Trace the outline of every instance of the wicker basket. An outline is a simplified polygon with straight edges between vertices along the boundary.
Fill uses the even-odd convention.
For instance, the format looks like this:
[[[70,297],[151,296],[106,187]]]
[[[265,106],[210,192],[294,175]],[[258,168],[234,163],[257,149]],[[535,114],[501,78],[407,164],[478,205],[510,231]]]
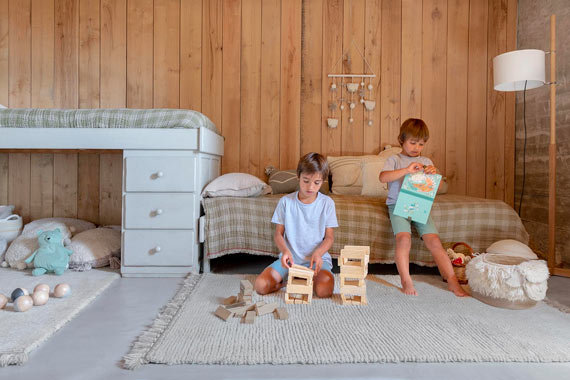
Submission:
[[[468,244],[464,242],[456,242],[450,248],[456,252],[462,253],[466,256],[473,258],[473,254],[474,252],[472,248]],[[468,282],[465,271],[466,264],[452,264],[453,270],[460,284],[467,284]],[[464,247],[459,250],[455,249],[459,247]]]

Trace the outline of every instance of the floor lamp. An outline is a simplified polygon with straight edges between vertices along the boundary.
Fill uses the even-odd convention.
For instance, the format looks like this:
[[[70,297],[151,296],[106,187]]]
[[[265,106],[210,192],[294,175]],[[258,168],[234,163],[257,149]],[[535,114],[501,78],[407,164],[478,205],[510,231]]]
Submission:
[[[548,265],[552,274],[570,277],[570,269],[557,268],[555,260],[555,238],[556,180],[556,82],[555,15],[551,15],[550,22],[550,82],[545,82],[545,52],[541,50],[529,49],[512,51],[497,56],[493,59],[494,77],[494,89],[498,91],[518,91],[536,88],[546,84],[550,85],[550,134],[549,157],[549,207],[548,228],[549,232],[548,257]]]

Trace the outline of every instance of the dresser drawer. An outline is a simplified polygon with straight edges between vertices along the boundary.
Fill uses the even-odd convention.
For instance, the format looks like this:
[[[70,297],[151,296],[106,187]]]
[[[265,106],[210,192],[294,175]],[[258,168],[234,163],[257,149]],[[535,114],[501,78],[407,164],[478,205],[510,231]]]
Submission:
[[[128,266],[189,266],[193,265],[194,231],[190,230],[134,230],[123,232],[124,246],[123,265]]]
[[[126,176],[125,185],[125,191],[139,191],[158,192],[162,191],[183,192],[189,192],[194,191],[195,162],[195,158],[182,156],[162,157],[136,157],[127,157],[125,163],[126,167],[125,172]]]
[[[124,228],[127,229],[194,229],[196,221],[194,216],[195,196],[193,193],[159,193],[155,194],[139,193],[130,193],[125,195],[125,203]]]

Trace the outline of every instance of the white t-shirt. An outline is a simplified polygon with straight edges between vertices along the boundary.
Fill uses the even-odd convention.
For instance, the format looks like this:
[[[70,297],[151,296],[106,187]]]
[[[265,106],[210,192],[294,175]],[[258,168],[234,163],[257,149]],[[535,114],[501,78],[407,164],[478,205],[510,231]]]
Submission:
[[[284,225],[284,240],[293,257],[293,262],[298,265],[309,264],[312,252],[321,244],[325,236],[325,232],[326,228],[331,228],[338,227],[334,202],[330,197],[319,192],[317,193],[317,197],[311,204],[304,204],[298,198],[298,191],[281,197],[272,218],[272,223]],[[322,257],[323,261],[328,263],[332,266],[331,255],[327,252]]]
[[[415,157],[411,157],[400,153],[395,155],[390,156],[386,161],[382,171],[389,171],[398,170],[403,168],[407,168],[412,162],[418,162],[424,165],[433,165],[433,162],[428,158],[421,156]],[[405,176],[402,176],[399,180],[388,182],[388,196],[386,202],[387,205],[396,204],[403,180]]]

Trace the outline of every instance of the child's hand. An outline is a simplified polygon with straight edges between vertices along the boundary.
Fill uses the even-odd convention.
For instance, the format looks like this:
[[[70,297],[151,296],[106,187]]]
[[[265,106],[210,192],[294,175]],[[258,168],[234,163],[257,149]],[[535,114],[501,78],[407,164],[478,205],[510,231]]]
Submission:
[[[427,165],[424,170],[425,174],[435,174],[437,173],[437,169],[432,165]]]
[[[281,263],[283,267],[287,268],[291,268],[293,261],[292,257],[291,252],[287,251],[288,252],[283,252],[281,259]]]
[[[322,266],[323,263],[322,256],[318,254],[313,254],[311,257],[310,265],[309,268],[313,269],[313,265],[315,265],[314,271],[314,275],[317,275]]]
[[[418,172],[422,170],[424,165],[418,162],[412,162],[407,168],[408,173],[413,174]]]

